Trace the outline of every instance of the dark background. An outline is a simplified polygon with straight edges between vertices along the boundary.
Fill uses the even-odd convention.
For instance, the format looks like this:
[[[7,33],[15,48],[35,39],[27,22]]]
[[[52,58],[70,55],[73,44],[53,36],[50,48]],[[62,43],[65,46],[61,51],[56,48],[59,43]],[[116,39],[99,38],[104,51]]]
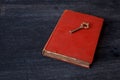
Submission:
[[[120,0],[4,0],[0,0],[0,80],[120,80]],[[104,18],[105,20],[103,27],[98,45],[95,56],[93,64],[92,63],[91,69],[88,69],[73,65],[42,56],[41,52],[45,44],[56,24],[60,16],[65,9],[67,9],[74,10],[79,12],[86,13]]]

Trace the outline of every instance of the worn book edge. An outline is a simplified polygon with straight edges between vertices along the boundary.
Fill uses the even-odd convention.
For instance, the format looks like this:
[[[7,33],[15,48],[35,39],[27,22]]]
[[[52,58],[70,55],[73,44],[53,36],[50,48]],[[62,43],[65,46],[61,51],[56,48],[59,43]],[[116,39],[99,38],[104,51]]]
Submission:
[[[90,63],[82,60],[71,57],[67,56],[57,53],[53,52],[43,49],[42,53],[44,57],[45,56],[50,57],[56,59],[66,62],[80,66],[88,68],[90,68]]]

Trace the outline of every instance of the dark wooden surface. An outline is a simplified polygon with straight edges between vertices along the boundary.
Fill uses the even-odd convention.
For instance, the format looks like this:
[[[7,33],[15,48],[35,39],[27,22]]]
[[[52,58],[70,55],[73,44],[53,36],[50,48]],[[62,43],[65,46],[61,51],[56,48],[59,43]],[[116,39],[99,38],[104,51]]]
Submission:
[[[0,80],[120,80],[120,9],[120,1],[118,0],[60,0],[8,0],[1,0],[0,3]],[[65,9],[69,9],[74,10],[80,12],[86,13],[104,18],[105,20],[101,34],[98,46],[96,52],[94,61],[91,67],[91,69],[87,69],[56,60],[42,56],[41,51],[46,42],[49,37],[50,34],[54,28],[61,14]]]

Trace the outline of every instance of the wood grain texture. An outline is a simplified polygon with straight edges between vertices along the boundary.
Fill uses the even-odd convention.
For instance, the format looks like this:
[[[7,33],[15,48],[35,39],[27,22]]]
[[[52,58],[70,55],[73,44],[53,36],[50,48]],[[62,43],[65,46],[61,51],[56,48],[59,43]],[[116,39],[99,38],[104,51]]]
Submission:
[[[0,5],[0,80],[82,80],[91,80],[95,79],[100,80],[119,80],[120,78],[119,73],[120,75],[120,20],[120,10],[119,12],[120,5],[120,1],[118,0],[103,0],[105,1],[97,0],[92,1],[86,0],[82,1],[78,0],[64,0],[60,1],[54,0],[56,1],[44,0],[1,0]],[[61,14],[65,9],[69,9],[101,17],[103,17],[105,20],[100,38],[98,46],[96,52],[94,61],[91,69],[86,69],[73,65],[69,64],[49,58],[45,57],[42,56],[41,52],[50,34],[54,28]]]

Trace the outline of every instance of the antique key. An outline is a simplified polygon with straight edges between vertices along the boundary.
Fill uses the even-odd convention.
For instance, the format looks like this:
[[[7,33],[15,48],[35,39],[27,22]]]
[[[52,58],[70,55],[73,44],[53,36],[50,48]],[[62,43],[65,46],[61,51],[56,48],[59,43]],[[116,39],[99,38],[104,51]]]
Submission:
[[[89,23],[85,22],[84,22],[80,25],[81,26],[75,29],[70,31],[70,33],[73,33],[81,29],[88,29],[89,27]]]

